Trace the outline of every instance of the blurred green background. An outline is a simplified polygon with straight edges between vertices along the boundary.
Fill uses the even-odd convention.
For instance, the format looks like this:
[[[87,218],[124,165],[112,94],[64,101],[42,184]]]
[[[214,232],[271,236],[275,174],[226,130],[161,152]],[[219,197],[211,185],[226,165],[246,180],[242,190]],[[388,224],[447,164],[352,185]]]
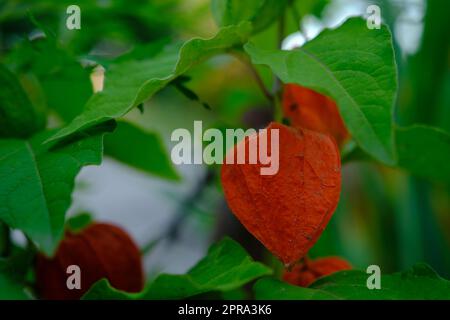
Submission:
[[[134,0],[36,1],[2,0],[0,4],[0,61],[19,74],[22,84],[42,109],[65,108],[49,120],[49,126],[60,126],[77,114],[92,93],[88,77],[96,65],[102,65],[108,71],[108,64],[124,55],[132,55],[136,60],[151,53],[151,44],[190,38],[194,36],[209,37],[217,31],[208,0]],[[442,277],[450,278],[450,185],[423,180],[403,172],[371,163],[352,163],[343,166],[343,188],[339,206],[326,230],[311,252],[311,256],[339,255],[349,260],[355,267],[364,269],[371,264],[378,264],[385,273],[406,269],[418,261],[428,262]],[[351,15],[364,15],[368,4],[379,4],[384,21],[393,32],[399,76],[399,88],[395,117],[398,124],[424,123],[450,131],[450,2],[446,0],[388,0],[368,1],[296,0],[295,9],[286,11],[285,48],[302,42],[305,35],[312,39],[322,28],[335,26]],[[230,56],[220,56],[196,67],[189,74],[187,86],[213,109],[208,111],[197,102],[189,100],[173,86],[166,88],[144,106],[143,114],[136,110],[126,116],[129,120],[158,135],[170,153],[170,135],[173,129],[181,127],[191,128],[193,119],[202,119],[206,125],[222,128],[262,126],[271,116],[267,102],[255,83],[247,66]],[[200,233],[204,235],[197,244],[203,252],[210,242],[226,234],[231,234],[257,258],[272,261],[262,248],[236,221],[226,207],[217,178],[217,168],[177,168],[183,179],[179,182],[166,182],[162,188],[171,195],[159,200],[176,204],[168,208],[155,203],[155,213],[169,218],[145,230],[136,230],[131,223],[129,229],[150,252],[163,240],[166,250],[159,249],[159,257],[183,240],[179,230],[190,229],[192,234]],[[263,47],[277,47],[278,27],[274,24],[253,37],[252,41]],[[65,26],[67,5],[76,4],[81,8],[81,30],[68,30]],[[87,208],[95,216],[106,217],[94,209],[104,207],[105,198],[98,198],[99,204],[94,206],[84,203],[82,197],[76,197],[72,213]],[[175,261],[180,266],[177,271],[188,268],[192,261],[166,260],[158,268],[164,270]],[[87,181],[78,181],[78,191],[86,188],[94,200],[98,189],[86,187]],[[272,79],[265,69],[258,69],[267,85],[271,85]],[[161,185],[157,183],[144,192],[157,194]],[[43,36],[42,29],[55,41],[39,41]],[[161,180],[155,176],[144,175],[147,180]],[[178,192],[178,184],[184,184],[183,192]],[[123,222],[133,217],[116,217]],[[150,275],[158,269],[148,267]]]

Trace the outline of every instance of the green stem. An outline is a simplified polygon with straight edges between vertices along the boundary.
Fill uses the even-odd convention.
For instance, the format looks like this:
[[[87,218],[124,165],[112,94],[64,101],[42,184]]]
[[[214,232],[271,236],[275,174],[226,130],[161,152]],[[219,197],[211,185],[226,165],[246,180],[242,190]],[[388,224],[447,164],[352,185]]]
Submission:
[[[274,103],[274,120],[277,122],[282,123],[283,118],[282,105],[281,96],[280,94],[276,94],[275,96]]]
[[[249,66],[250,71],[258,86],[264,95],[270,103],[273,103],[274,99],[273,95],[270,92],[266,87],[263,81],[256,70],[250,63],[250,65],[246,64]]]
[[[257,71],[254,67],[249,58],[244,52],[236,50],[235,50],[230,53],[234,56],[240,61],[247,66],[250,71],[253,78],[266,99],[272,104],[274,100],[274,98],[270,91],[267,89],[262,79]]]

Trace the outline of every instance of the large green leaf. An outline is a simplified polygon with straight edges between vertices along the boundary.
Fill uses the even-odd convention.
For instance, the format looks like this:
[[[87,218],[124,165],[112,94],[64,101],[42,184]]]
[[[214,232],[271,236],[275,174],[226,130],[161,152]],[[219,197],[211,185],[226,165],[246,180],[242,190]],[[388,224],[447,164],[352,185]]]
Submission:
[[[239,244],[228,238],[225,239],[211,247],[207,256],[203,259],[185,275],[173,275],[163,274],[158,277],[140,294],[129,294],[115,290],[104,280],[97,282],[84,297],[86,299],[98,299],[102,298],[109,299],[134,299],[138,298],[143,299],[179,299],[191,297],[199,294],[214,291],[229,291],[238,288],[247,283],[259,277],[270,274],[272,271],[267,267],[260,263],[254,261]]]
[[[320,299],[412,299],[450,299],[450,281],[444,279],[440,277],[428,266],[424,264],[418,264],[404,272],[381,276],[381,289],[376,289],[368,290],[366,283],[369,275],[361,271],[352,270],[339,272],[327,277],[322,278],[317,281],[307,288],[299,287],[288,284],[272,278],[265,278],[260,280],[255,284],[254,288],[257,299],[281,299],[290,300],[297,299],[301,300]]]
[[[48,254],[52,254],[63,234],[65,213],[70,205],[72,192],[75,178],[82,166],[101,163],[103,149],[102,140],[105,128],[81,134],[66,142],[42,144],[55,131],[48,131],[40,133],[29,140],[0,140],[0,204],[0,219],[13,228],[20,229],[34,241],[42,251]]]
[[[247,40],[252,26],[248,22],[235,26],[223,27],[212,39],[192,39],[181,45],[171,46],[150,59],[138,61],[128,61],[116,65],[112,65],[110,70],[106,73],[105,87],[103,91],[94,95],[88,102],[83,113],[78,116],[66,127],[57,132],[50,140],[55,140],[67,136],[85,128],[107,120],[119,118],[149,98],[177,77],[188,71],[192,67],[202,61],[214,55],[223,53],[235,46],[241,45]]]
[[[214,18],[219,26],[236,25],[244,21],[251,21],[255,31],[260,31],[271,24],[273,22],[280,16],[288,3],[288,0],[244,0],[246,1],[238,0],[211,0],[211,7]]]
[[[253,63],[258,64],[268,65],[284,83],[296,83],[313,89],[333,98],[337,103],[341,114],[349,131],[362,149],[377,159],[387,164],[395,164],[394,137],[392,113],[397,88],[396,69],[392,44],[391,35],[387,27],[383,25],[380,30],[371,30],[367,28],[366,21],[360,18],[351,18],[338,28],[324,31],[317,37],[299,48],[291,51],[271,50],[261,50],[250,43],[245,46],[247,53],[251,56]]]
[[[71,59],[70,56],[64,54],[64,52],[57,51],[52,53],[56,55],[62,55],[54,57],[59,59],[57,65],[53,64],[52,72],[38,74],[44,92],[47,98],[48,107],[56,111],[59,116],[66,122],[70,122],[74,118],[83,111],[84,106],[93,92],[92,84],[90,79],[89,70],[85,69],[76,61]],[[55,63],[47,54],[44,58]]]
[[[114,133],[105,137],[105,154],[133,167],[154,175],[165,178],[175,180],[180,179],[173,166],[161,140],[158,134],[151,132],[147,132],[139,128],[128,122],[123,121],[119,121],[116,129]]]
[[[403,168],[418,176],[440,181],[450,181],[450,134],[440,129],[422,125],[414,125],[414,126],[403,128],[397,128],[396,132],[396,136],[398,155],[398,165]]]

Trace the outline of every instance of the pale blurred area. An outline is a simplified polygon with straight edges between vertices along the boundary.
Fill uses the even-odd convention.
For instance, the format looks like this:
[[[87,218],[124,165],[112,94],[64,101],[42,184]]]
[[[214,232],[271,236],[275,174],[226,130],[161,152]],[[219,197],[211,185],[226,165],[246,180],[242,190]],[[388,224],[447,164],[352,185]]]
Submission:
[[[73,204],[68,215],[84,212],[90,212],[96,220],[116,223],[128,231],[141,247],[163,236],[180,211],[180,205],[192,192],[205,174],[207,168],[197,165],[176,166],[176,169],[182,177],[181,182],[170,182],[130,168],[105,156],[102,165],[84,168],[78,177],[76,190],[73,195]],[[198,204],[202,209],[194,209],[194,214],[189,214],[180,227],[180,233],[175,241],[171,243],[161,239],[145,257],[145,268],[149,276],[162,272],[173,273],[183,273],[204,256],[211,241],[214,230],[215,214],[220,202],[220,195],[217,188],[212,187]],[[164,106],[158,99],[147,102],[143,116],[137,110],[128,116],[147,129],[158,132],[165,143],[169,156],[171,147],[170,134],[174,128],[192,128],[193,120],[202,120],[207,124],[211,115],[196,104],[180,98],[178,103],[176,99],[164,100]],[[323,20],[310,16],[306,17],[301,27],[302,33],[298,32],[287,37],[283,44],[284,48],[302,44],[305,36],[309,39],[314,38],[324,27],[335,27],[351,16],[364,15],[369,2],[360,0],[334,0],[326,7]],[[402,48],[404,53],[412,53],[417,49],[422,29],[423,1],[398,1],[402,9],[394,31]],[[101,88],[101,73],[95,75],[96,88]],[[180,108],[192,108],[191,114],[184,112],[182,117],[178,116]],[[167,95],[178,93],[171,91]]]
[[[318,35],[324,28],[335,28],[344,22],[348,17],[357,16],[368,16],[367,9],[369,5],[374,4],[382,7],[383,1],[347,0],[334,0],[324,9],[323,19],[319,19],[312,15],[305,16],[300,27],[301,32],[297,32],[288,36],[283,43],[283,49],[290,49],[293,47],[300,46],[308,39],[312,39]],[[393,31],[403,53],[409,55],[414,54],[418,49],[423,29],[423,18],[425,10],[425,4],[424,0],[394,0],[390,2],[396,10],[396,19]]]

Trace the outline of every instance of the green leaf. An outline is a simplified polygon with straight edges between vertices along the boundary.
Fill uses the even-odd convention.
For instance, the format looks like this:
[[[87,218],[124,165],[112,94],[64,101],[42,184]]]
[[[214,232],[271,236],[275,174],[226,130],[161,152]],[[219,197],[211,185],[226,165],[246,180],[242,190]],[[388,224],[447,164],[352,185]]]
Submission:
[[[105,154],[110,156],[118,160],[135,168],[160,177],[173,180],[179,180],[179,176],[173,167],[169,157],[159,136],[155,133],[145,131],[128,122],[123,121],[119,121],[116,129],[114,133],[105,137]]]
[[[314,290],[307,288],[292,285],[273,278],[267,277],[257,281],[254,286],[255,298],[259,300],[329,300],[336,298],[332,295],[318,290]]]
[[[398,157],[398,165],[415,175],[426,178],[439,181],[450,181],[450,134],[442,130],[428,126],[422,125],[414,125],[414,126],[403,128],[397,128],[396,133],[396,138]]]
[[[66,52],[58,47],[54,42],[46,40],[34,45],[33,60],[33,71],[37,76],[41,83],[42,88],[46,95],[48,107],[54,110],[65,122],[69,122],[83,111],[84,106],[93,93],[93,89],[90,77],[90,70],[83,68],[80,63]]]
[[[145,60],[153,57],[160,53],[162,49],[166,46],[170,44],[170,37],[162,37],[164,38],[153,40],[151,43],[137,44],[134,45],[133,49],[121,55],[114,60],[115,63],[121,62],[125,62],[131,60]],[[109,65],[109,61],[105,60],[107,61],[102,61],[102,65],[107,67]]]
[[[260,263],[254,261],[239,244],[229,238],[225,238],[224,240],[212,246],[208,252],[208,255],[185,275],[160,275],[149,287],[144,297],[148,299],[180,299],[211,291],[227,291],[235,289],[254,279],[271,273],[270,269]]]
[[[44,124],[43,119],[38,115],[15,75],[8,69],[4,65],[0,64],[0,137],[13,138],[23,138],[28,137],[37,131],[43,128]]]
[[[48,107],[56,112],[65,122],[69,122],[83,111],[84,106],[93,93],[93,89],[90,77],[90,70],[83,68],[79,61],[65,50],[59,47],[55,39],[51,38],[46,38],[33,41],[24,41],[7,57],[7,61],[16,68],[18,73],[27,73],[31,71],[38,79],[42,91],[45,93],[46,103]]]
[[[20,229],[34,241],[42,251],[48,254],[52,254],[63,234],[65,213],[70,205],[72,192],[75,178],[82,166],[101,163],[103,149],[102,140],[105,128],[99,128],[73,137],[70,141],[42,144],[54,131],[43,132],[33,137],[29,140],[0,140],[0,204],[0,219],[13,228]]]
[[[84,296],[85,299],[114,298],[124,298],[129,299],[133,298],[148,299],[181,299],[212,291],[228,291],[236,289],[249,282],[259,277],[271,274],[271,270],[262,264],[254,261],[239,244],[229,238],[225,238],[224,240],[212,246],[208,252],[207,256],[203,259],[185,275],[173,275],[163,274],[157,277],[140,295],[128,294],[114,290],[104,281],[97,282]]]
[[[352,18],[336,29],[324,31],[318,36],[300,48],[291,51],[271,50],[262,50],[249,43],[244,47],[255,64],[268,65],[279,78],[285,83],[295,83],[312,89],[331,97],[337,103],[342,117],[348,129],[360,147],[378,160],[387,164],[394,164],[396,160],[394,148],[394,135],[392,115],[397,88],[396,70],[391,35],[387,27],[383,25],[379,30],[371,30],[367,28],[366,21],[360,18]]]
[[[67,60],[61,62],[51,74],[40,76],[42,88],[46,95],[48,107],[56,111],[59,116],[66,122],[69,122],[79,114],[82,113],[85,104],[93,93],[92,84],[90,80],[89,71],[85,69],[78,63],[69,59],[69,57],[62,56]]]
[[[450,281],[444,279],[438,276],[435,271],[425,264],[417,264],[410,269],[404,272],[381,276],[381,290],[377,289],[369,290],[366,284],[369,274],[362,271],[353,270],[339,272],[329,276],[320,279],[315,282],[308,288],[298,287],[270,278],[261,279],[255,284],[254,288],[257,299],[298,299],[302,300],[319,299],[389,299],[403,299],[407,300],[414,299],[450,299]]]
[[[92,286],[89,290],[82,298],[84,300],[126,300],[139,299],[140,293],[134,294],[136,293],[130,293],[115,289],[116,288],[112,287],[107,279],[101,279]]]
[[[252,23],[255,32],[261,31],[275,21],[282,13],[288,3],[288,0],[244,0],[246,1],[238,0],[211,0],[211,7],[214,18],[219,26],[236,25],[244,21],[248,21]]]
[[[10,242],[10,230],[8,226],[4,223],[1,220],[0,223],[0,258],[4,256],[8,253]]]
[[[72,134],[78,131],[107,120],[119,118],[141,103],[145,101],[176,78],[189,70],[193,66],[214,55],[224,53],[232,47],[242,45],[248,38],[251,28],[250,23],[243,23],[238,26],[223,27],[212,39],[201,39],[197,38],[189,40],[182,45],[171,46],[150,59],[138,61],[128,61],[116,65],[112,65],[110,70],[106,73],[105,89],[94,95],[88,102],[83,113],[76,117],[69,125],[62,129],[48,140],[56,140]]]

